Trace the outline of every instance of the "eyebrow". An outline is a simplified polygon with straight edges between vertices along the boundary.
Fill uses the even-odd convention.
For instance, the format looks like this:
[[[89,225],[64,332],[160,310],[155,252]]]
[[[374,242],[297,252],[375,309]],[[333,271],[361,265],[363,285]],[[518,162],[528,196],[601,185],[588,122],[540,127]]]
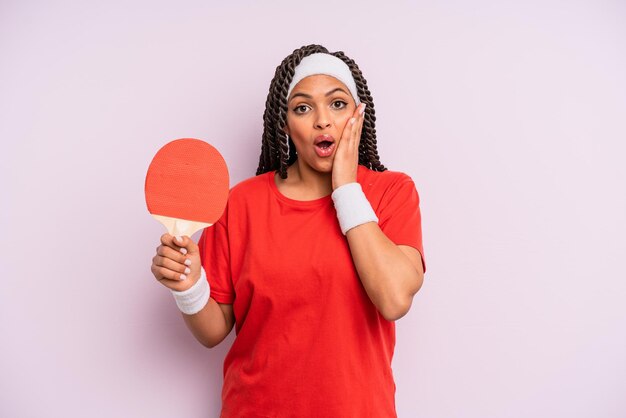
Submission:
[[[348,94],[345,90],[340,87],[338,87],[330,91],[325,94],[325,97],[329,96],[337,91],[340,91],[346,94]],[[293,100],[296,97],[301,96],[310,99],[314,98],[313,97],[307,94],[298,92],[300,93],[298,93],[294,94],[289,101]]]

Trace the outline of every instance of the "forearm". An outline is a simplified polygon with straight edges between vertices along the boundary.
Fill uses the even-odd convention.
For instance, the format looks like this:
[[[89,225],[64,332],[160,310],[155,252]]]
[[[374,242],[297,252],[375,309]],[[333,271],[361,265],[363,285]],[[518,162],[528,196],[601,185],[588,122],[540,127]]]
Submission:
[[[413,296],[417,293],[423,282],[423,276],[418,272],[409,259],[396,244],[391,241],[382,231],[376,222],[367,222],[349,230],[346,235],[357,272],[368,295],[381,314],[388,320],[396,320],[405,315],[411,306]]]
[[[187,326],[198,341],[205,346],[211,348],[217,345],[227,336],[230,331],[222,310],[214,299],[210,298],[202,310],[192,315],[181,313]]]

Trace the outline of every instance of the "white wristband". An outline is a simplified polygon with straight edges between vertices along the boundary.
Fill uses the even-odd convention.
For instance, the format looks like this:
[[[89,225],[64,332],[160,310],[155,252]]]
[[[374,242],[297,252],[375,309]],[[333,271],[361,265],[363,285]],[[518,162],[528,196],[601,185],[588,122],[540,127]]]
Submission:
[[[188,315],[192,315],[197,313],[204,308],[208,302],[210,294],[210,287],[203,267],[201,265],[201,275],[197,282],[190,288],[184,291],[175,291],[170,289],[175,299],[177,305],[180,311]]]
[[[362,190],[361,185],[357,182],[353,182],[342,185],[333,191],[332,196],[341,230],[344,235],[351,229],[364,223],[371,222],[378,222],[378,218]]]

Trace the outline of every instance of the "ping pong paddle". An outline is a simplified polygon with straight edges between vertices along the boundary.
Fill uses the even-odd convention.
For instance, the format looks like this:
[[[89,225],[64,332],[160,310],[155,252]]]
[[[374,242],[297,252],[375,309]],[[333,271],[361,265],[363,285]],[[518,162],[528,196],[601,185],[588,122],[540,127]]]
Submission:
[[[148,210],[154,218],[165,226],[170,234],[175,236],[192,235],[199,230],[212,225],[221,217],[225,208],[229,192],[229,175],[225,160],[215,148],[202,140],[190,138],[183,138],[169,142],[157,152],[149,166],[145,182],[145,197]]]

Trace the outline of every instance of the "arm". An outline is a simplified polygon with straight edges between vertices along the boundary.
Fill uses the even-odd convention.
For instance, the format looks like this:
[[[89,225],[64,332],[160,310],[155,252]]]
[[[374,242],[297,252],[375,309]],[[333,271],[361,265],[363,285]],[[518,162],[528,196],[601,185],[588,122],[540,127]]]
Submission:
[[[422,285],[424,272],[420,253],[415,248],[404,245],[397,245],[384,234],[376,222],[361,223],[356,227],[341,229],[346,235],[354,263],[361,281],[368,295],[381,314],[388,320],[397,320],[408,312],[414,295]],[[333,196],[341,186],[357,182],[357,177],[360,139],[364,118],[365,104],[361,103],[355,110],[351,119],[345,126],[333,161],[332,178]],[[342,207],[348,210],[338,215],[341,225],[343,217],[372,218],[366,213],[371,209],[360,189],[356,196],[353,187],[342,191],[343,198],[336,196],[343,202]],[[368,209],[365,213],[361,210],[365,205]]]
[[[220,343],[231,331],[235,321],[232,304],[220,304],[210,297],[210,288],[201,286],[200,281],[206,281],[206,277],[202,274],[201,259],[198,245],[187,236],[182,237],[180,241],[175,241],[173,236],[165,233],[161,238],[161,244],[157,249],[157,255],[153,258],[152,271],[157,279],[172,291],[183,316],[185,323],[197,340],[205,346],[211,348]],[[206,299],[202,296],[207,293]],[[204,306],[200,307],[203,302]]]
[[[235,318],[233,308],[233,300],[224,300],[218,297],[221,302],[215,299],[212,289],[207,303],[200,311],[192,315],[182,314],[185,324],[199,342],[209,348],[213,348],[225,339],[235,325]],[[204,229],[196,247],[193,249],[198,251],[199,264],[205,266],[200,270],[205,275],[210,275],[218,286],[222,282],[219,277],[227,277],[229,269],[229,248],[225,215],[211,227]]]
[[[389,321],[395,321],[407,313],[412,303],[413,296],[418,292],[422,285],[424,276],[420,253],[413,247],[395,244],[382,232],[378,224],[374,222],[369,222],[348,230],[346,235],[356,269],[363,285],[368,295],[381,314]]]
[[[226,338],[231,331],[235,322],[234,317],[232,304],[221,304],[210,298],[205,307],[197,313],[192,315],[181,313],[188,328],[200,343],[209,348],[213,348]]]

